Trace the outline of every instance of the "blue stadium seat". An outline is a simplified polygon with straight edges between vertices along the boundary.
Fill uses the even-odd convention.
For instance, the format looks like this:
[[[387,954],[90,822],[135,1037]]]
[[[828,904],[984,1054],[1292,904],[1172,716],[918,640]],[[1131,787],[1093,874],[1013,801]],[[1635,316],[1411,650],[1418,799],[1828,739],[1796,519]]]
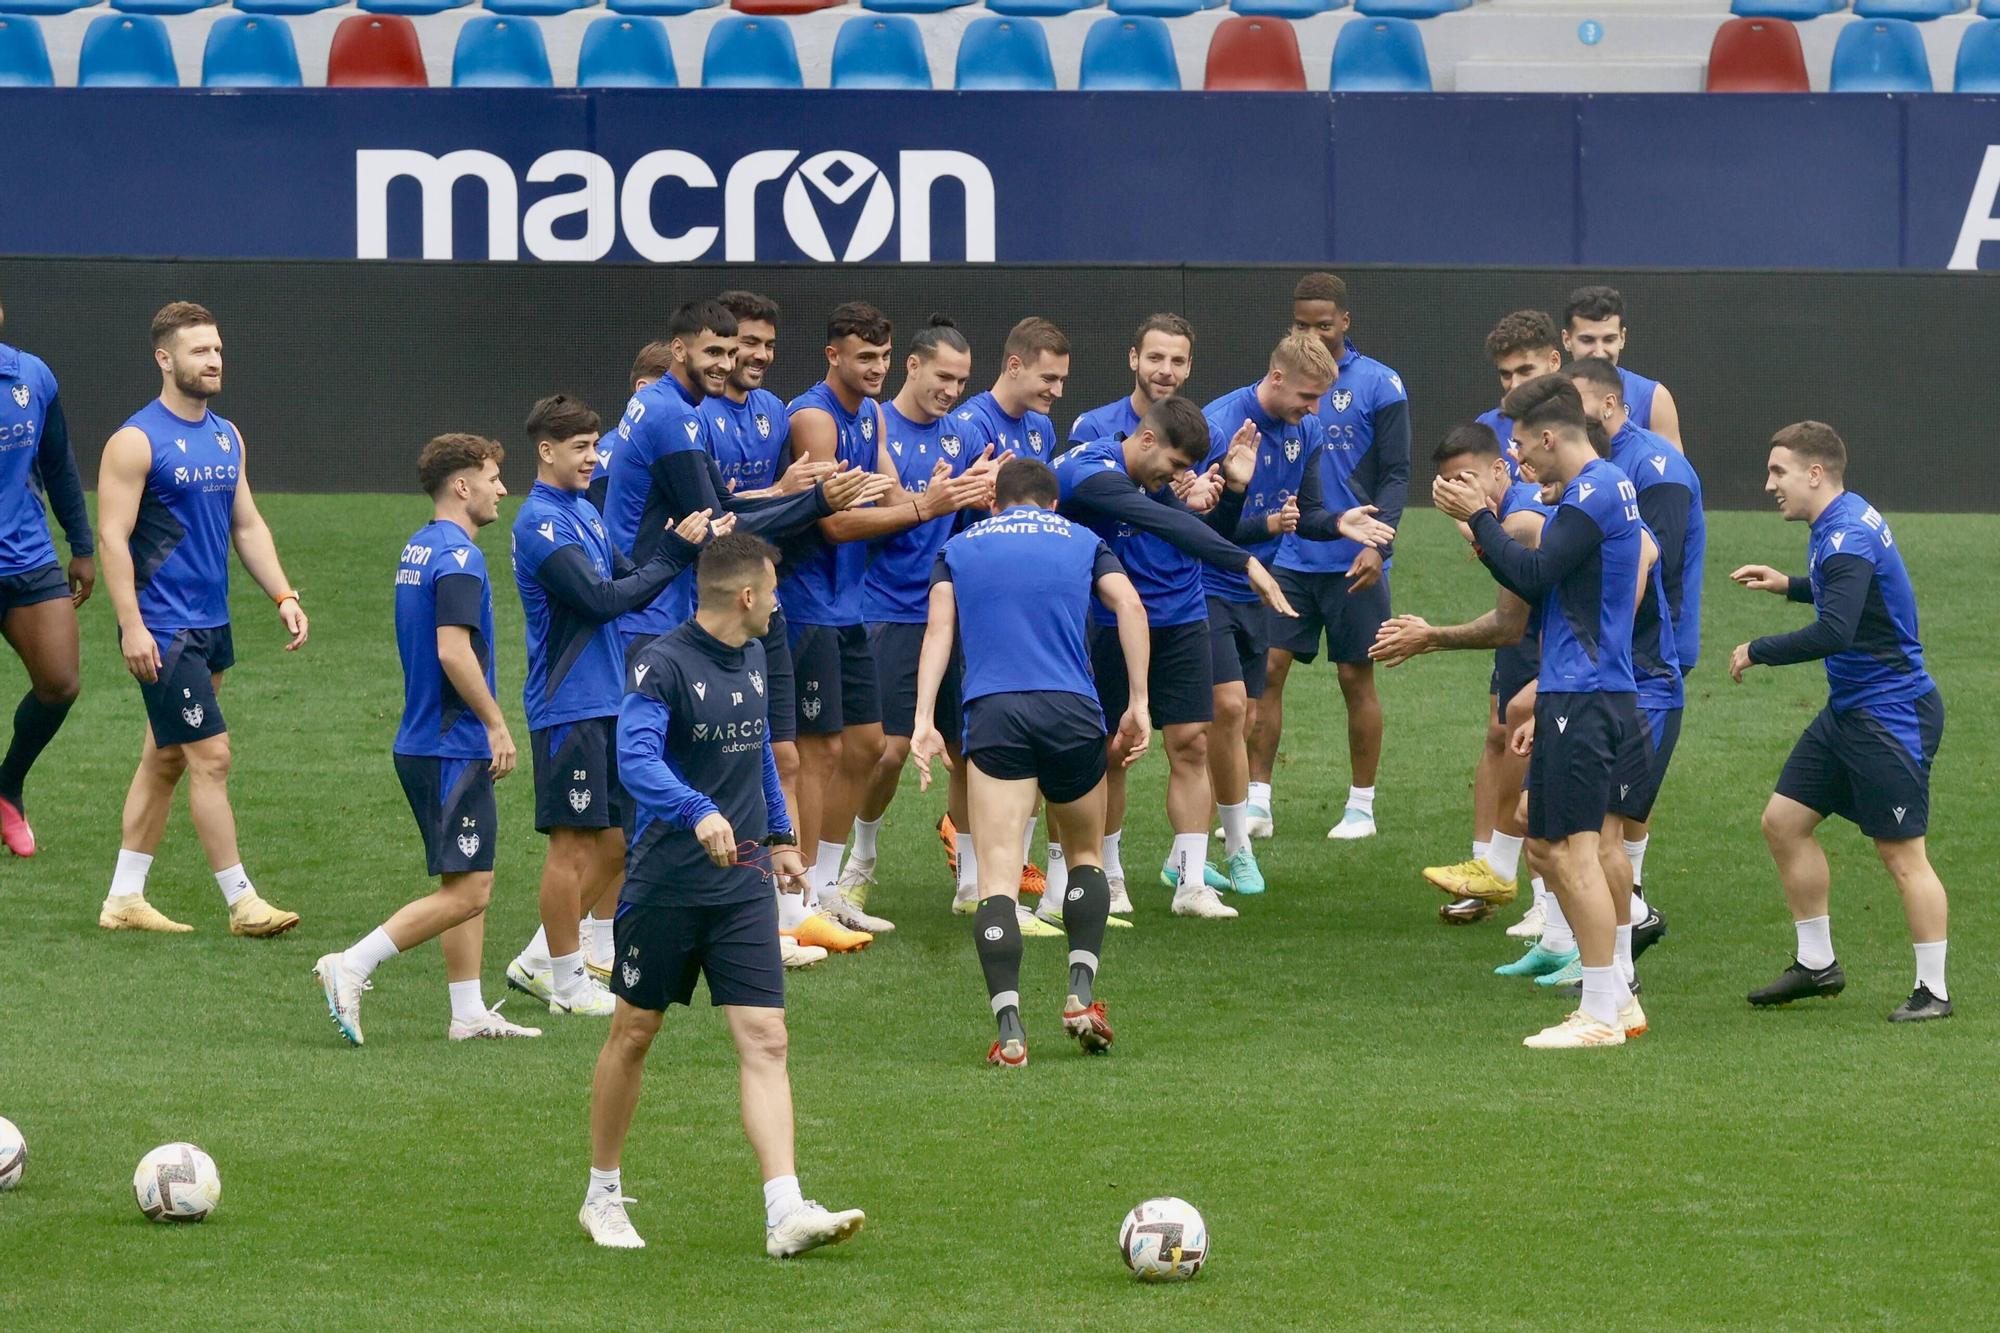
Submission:
[[[1977,11],[1978,15],[1984,18],[2000,18],[2000,0],[1980,0]],[[21,12],[17,3],[9,6],[17,12]]]
[[[732,14],[716,22],[710,29],[703,60],[702,86],[712,88],[801,88],[803,84],[795,43],[788,24],[782,19]]]
[[[1731,14],[1738,17],[1765,18],[1779,18],[1797,23],[1844,9],[1848,0],[1733,0]]]
[[[1896,18],[1920,22],[1933,20],[1963,11],[1968,7],[1970,0],[1855,0],[1854,13],[1861,18]]]
[[[1896,18],[1850,21],[1839,33],[1832,61],[1829,90],[1833,92],[1930,92],[1933,87],[1922,36],[1914,23]]]
[[[678,16],[721,5],[722,0],[609,0],[609,7],[614,13],[664,17]]]
[[[1412,21],[1394,18],[1354,19],[1340,27],[1332,58],[1330,89],[1335,92],[1428,92],[1433,89],[1422,35]]]
[[[599,0],[482,0],[482,7],[487,13],[521,17],[537,17],[561,15],[596,4]]]
[[[5,0],[4,12],[11,15],[42,16],[52,16],[64,14],[95,4],[98,0]]]
[[[1280,18],[1291,20],[1302,20],[1345,6],[1349,0],[1232,0],[1230,7],[1233,13],[1242,16]]]
[[[302,75],[290,27],[283,18],[246,14],[232,14],[219,17],[209,30],[203,58],[202,87],[301,87]]]
[[[1058,17],[1098,6],[1103,0],[987,0],[986,8],[990,14],[1015,17]]]
[[[1955,92],[2000,93],[2000,19],[1977,22],[1969,26],[1963,34],[1957,55],[1953,87]]]
[[[169,16],[185,15],[223,2],[223,0],[111,0],[112,8],[123,13]]]
[[[931,89],[932,81],[921,32],[914,20],[904,16],[890,15],[878,17],[859,16],[845,21],[837,34],[831,62],[831,87],[839,89]]]
[[[1416,20],[1430,18],[1470,7],[1472,0],[1356,0],[1357,13],[1369,17],[1380,17]]]
[[[957,53],[955,87],[960,90],[1054,90],[1057,86],[1046,36],[1041,24],[1032,18],[986,17],[972,21],[963,33]]]
[[[935,14],[972,4],[975,0],[861,0],[861,7],[869,11],[894,14]]]
[[[541,29],[533,21],[504,16],[477,16],[468,20],[460,29],[453,57],[452,86],[456,88],[547,88],[554,85]]]
[[[472,0],[358,0],[359,9],[366,13],[422,17],[445,12],[469,4]]]
[[[178,87],[179,78],[165,26],[158,17],[143,15],[106,15],[91,20],[80,48],[78,87]]]
[[[342,5],[347,0],[234,0],[233,6],[238,12],[289,17],[316,13]]]
[[[1179,90],[1182,86],[1177,62],[1168,30],[1161,18],[1144,16],[1115,17],[1100,18],[1088,31],[1081,58],[1079,88],[1086,91],[1159,90]]]
[[[670,88],[679,86],[666,26],[656,18],[641,16],[608,16],[595,19],[586,31],[579,52],[577,87],[637,87]]]
[[[1111,13],[1127,16],[1143,16],[1163,18],[1183,18],[1199,12],[1205,7],[1204,0],[1110,0]]]
[[[0,87],[48,87],[54,85],[51,64],[40,26],[35,18],[18,15],[0,15]]]

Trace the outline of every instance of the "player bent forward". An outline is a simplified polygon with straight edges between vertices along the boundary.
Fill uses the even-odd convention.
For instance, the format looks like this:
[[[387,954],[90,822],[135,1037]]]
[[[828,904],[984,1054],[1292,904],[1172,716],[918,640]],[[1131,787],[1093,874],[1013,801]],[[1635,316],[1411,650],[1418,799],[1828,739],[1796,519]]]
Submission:
[[[761,643],[776,605],[775,550],[751,533],[735,533],[708,544],[698,561],[699,608],[693,618],[639,650],[629,667],[617,732],[620,767],[634,810],[633,832],[614,930],[613,1013],[610,1032],[596,1064],[591,1103],[592,1168],[580,1221],[595,1243],[612,1248],[643,1248],[625,1212],[619,1162],[640,1093],[643,1065],[669,1003],[690,1004],[697,973],[705,976],[713,1004],[722,1006],[740,1059],[743,1124],[764,1175],[767,1254],[782,1258],[851,1238],[866,1220],[860,1210],[832,1211],[802,1197],[794,1165],[794,1123],[788,1072],[783,973],[769,873],[791,891],[801,891],[805,877],[768,737],[765,654]]]

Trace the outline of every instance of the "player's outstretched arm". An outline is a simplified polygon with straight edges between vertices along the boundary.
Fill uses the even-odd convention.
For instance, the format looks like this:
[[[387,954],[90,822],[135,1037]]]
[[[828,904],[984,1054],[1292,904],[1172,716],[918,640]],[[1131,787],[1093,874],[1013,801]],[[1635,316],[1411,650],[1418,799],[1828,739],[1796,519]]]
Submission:
[[[698,559],[700,545],[683,534],[685,530],[699,530],[706,534],[708,510],[688,516],[674,529],[668,530],[660,547],[646,564],[617,578],[601,578],[579,544],[567,541],[542,554],[533,576],[552,598],[585,620],[600,624],[650,604],[668,584]],[[536,534],[529,534],[527,542],[538,541]]]
[[[143,623],[136,597],[136,573],[129,547],[151,458],[150,445],[144,432],[128,426],[117,431],[106,444],[101,460],[98,492],[99,545],[104,581],[118,621],[121,651],[133,676],[147,684],[155,681],[162,662],[157,645]]]
[[[1151,737],[1150,704],[1146,688],[1150,666],[1150,631],[1144,605],[1134,585],[1107,550],[1099,558],[1099,570],[1094,585],[1097,597],[1115,615],[1121,651],[1124,657],[1131,690],[1126,711],[1119,720],[1112,748],[1124,767],[1135,763],[1149,747]]]
[[[308,640],[309,626],[297,593],[287,580],[278,558],[273,537],[255,502],[247,476],[247,443],[242,442],[239,432],[240,453],[238,481],[232,511],[232,536],[239,557],[254,580],[277,605],[281,622],[291,638],[285,649],[294,652]]]
[[[1745,588],[1773,593],[1794,601],[1811,601],[1809,580],[1792,577],[1770,566],[1749,564],[1735,569],[1730,576],[1732,581]]]
[[[1065,507],[1090,510],[1165,539],[1187,554],[1219,568],[1245,573],[1250,562],[1250,554],[1230,541],[1208,523],[1180,505],[1146,496],[1128,476],[1112,468],[1088,474],[1075,488]],[[1240,516],[1241,492],[1232,497],[1236,515]],[[1227,498],[1217,506],[1217,512],[1233,502]],[[1233,516],[1226,529],[1234,531],[1235,520]]]
[[[51,397],[43,422],[42,436],[37,448],[37,471],[72,554],[66,572],[74,604],[80,606],[91,594],[98,576],[84,491],[59,396]]]
[[[1477,488],[1451,479],[1437,478],[1433,488],[1434,503],[1450,517],[1469,521],[1477,543],[1480,559],[1503,585],[1530,602],[1540,601],[1602,544],[1602,531],[1583,510],[1567,504],[1544,526],[1539,546],[1530,550],[1510,535]]]
[[[1838,553],[1820,562],[1820,594],[1815,622],[1791,633],[1762,637],[1744,645],[1745,665],[1783,666],[1818,660],[1852,648],[1874,573],[1874,563],[1860,554]],[[1740,681],[1740,672],[1732,661],[1732,674]]]
[[[436,652],[443,674],[485,728],[492,757],[489,768],[495,781],[505,777],[516,768],[517,751],[499,705],[487,687],[484,671],[473,645],[471,628],[458,624],[440,624],[435,631]]]
[[[948,565],[942,553],[935,563],[929,596],[926,630],[919,653],[917,695],[910,754],[917,763],[921,791],[928,791],[932,778],[931,759],[941,758],[949,770],[951,764],[943,738],[935,726],[936,701],[949,660],[956,632],[956,594]]]

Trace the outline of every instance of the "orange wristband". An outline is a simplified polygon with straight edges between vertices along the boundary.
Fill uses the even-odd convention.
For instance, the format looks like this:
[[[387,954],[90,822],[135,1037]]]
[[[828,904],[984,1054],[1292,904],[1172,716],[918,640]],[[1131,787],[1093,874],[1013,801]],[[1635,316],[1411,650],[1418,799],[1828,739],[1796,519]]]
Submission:
[[[300,595],[296,590],[292,590],[272,598],[274,604],[281,606],[285,600],[300,600]]]

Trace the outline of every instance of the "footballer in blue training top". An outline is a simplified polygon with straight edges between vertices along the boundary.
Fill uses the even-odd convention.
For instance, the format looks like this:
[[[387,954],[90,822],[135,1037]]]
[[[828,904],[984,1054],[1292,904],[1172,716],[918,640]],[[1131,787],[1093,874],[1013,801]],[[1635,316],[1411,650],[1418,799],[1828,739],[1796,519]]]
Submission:
[[[1122,440],[1135,431],[1141,418],[1153,403],[1181,392],[1192,371],[1194,328],[1184,317],[1169,312],[1150,315],[1137,328],[1128,352],[1128,363],[1135,379],[1132,392],[1108,404],[1081,413],[1072,424],[1064,448],[1110,439]]]

